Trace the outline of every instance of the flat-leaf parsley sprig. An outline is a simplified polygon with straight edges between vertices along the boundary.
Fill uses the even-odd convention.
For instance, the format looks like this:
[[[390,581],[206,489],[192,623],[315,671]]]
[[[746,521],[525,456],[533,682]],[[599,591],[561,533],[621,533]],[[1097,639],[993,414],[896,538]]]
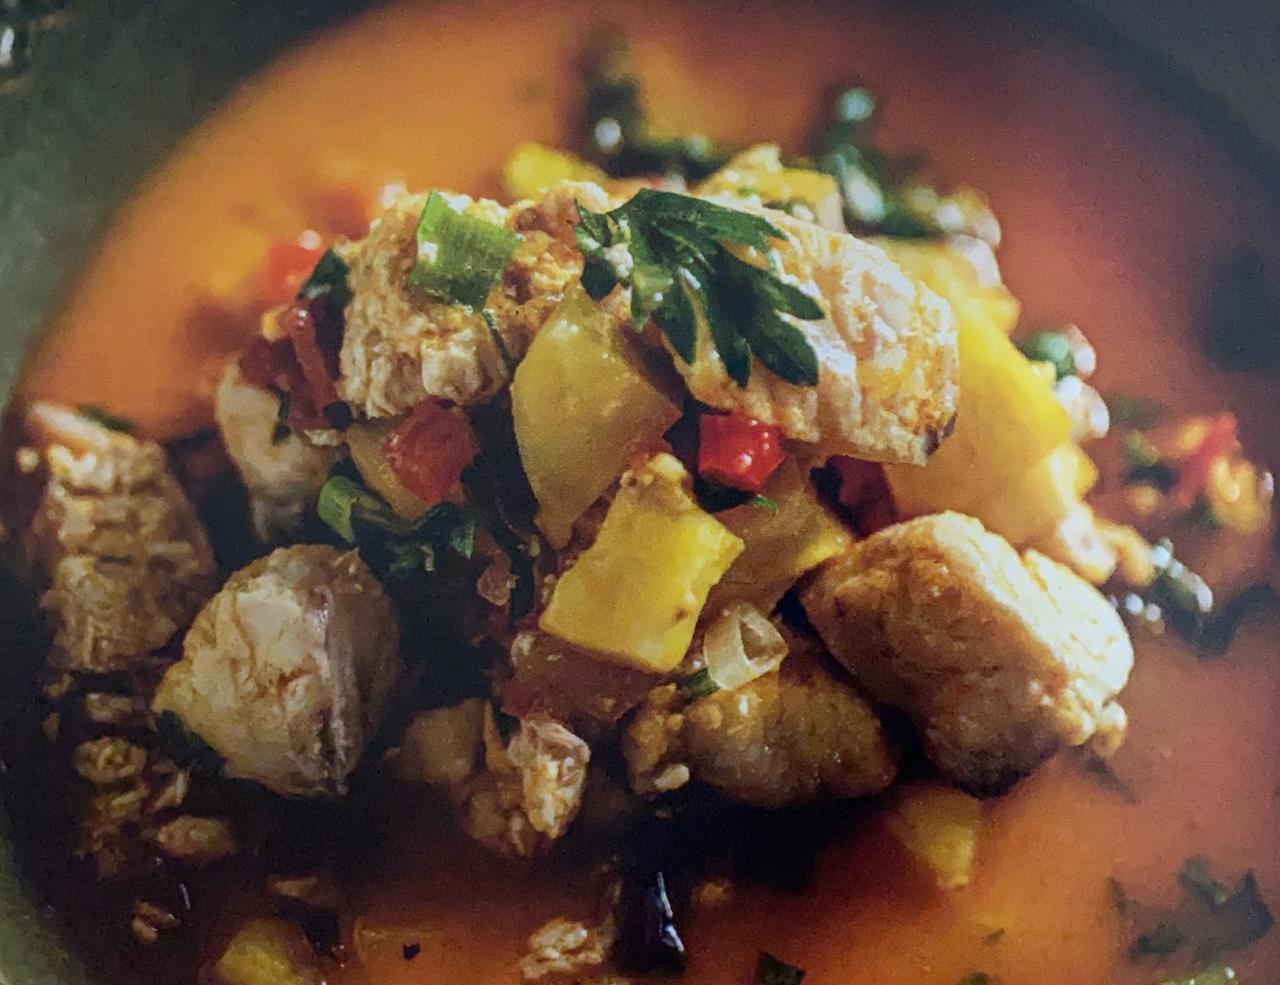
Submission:
[[[753,355],[782,380],[812,387],[818,380],[818,358],[802,331],[782,315],[810,321],[825,317],[815,299],[780,279],[773,271],[752,265],[726,248],[732,245],[767,251],[769,239],[783,239],[784,233],[763,217],[677,193],[644,188],[623,205],[607,213],[594,213],[579,205],[578,244],[585,258],[582,282],[590,297],[598,301],[620,284],[631,288],[631,316],[638,330],[652,317],[686,365],[695,360],[699,322],[705,324],[729,376],[741,387],[749,382]]]

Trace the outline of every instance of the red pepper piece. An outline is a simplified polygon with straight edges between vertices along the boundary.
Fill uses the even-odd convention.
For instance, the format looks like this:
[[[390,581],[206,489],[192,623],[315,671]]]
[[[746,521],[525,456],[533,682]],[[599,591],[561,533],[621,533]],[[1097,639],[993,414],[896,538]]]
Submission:
[[[777,428],[754,419],[728,415],[703,414],[700,419],[698,466],[700,475],[732,488],[754,493],[758,492],[784,459],[785,455]]]
[[[434,506],[446,498],[477,453],[478,445],[465,416],[458,410],[449,408],[435,401],[427,401],[418,406],[409,417],[389,435],[382,448],[388,465],[402,484],[429,506]]]
[[[1235,452],[1239,446],[1237,421],[1232,413],[1224,413],[1219,415],[1210,422],[1203,438],[1195,450],[1176,463],[1178,481],[1173,494],[1177,503],[1184,508],[1189,508],[1205,490],[1214,461],[1219,458]]]

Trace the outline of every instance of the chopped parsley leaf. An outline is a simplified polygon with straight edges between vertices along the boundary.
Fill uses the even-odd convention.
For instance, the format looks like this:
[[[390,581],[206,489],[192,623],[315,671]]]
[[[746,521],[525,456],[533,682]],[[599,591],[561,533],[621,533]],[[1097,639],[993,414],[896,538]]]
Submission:
[[[756,965],[754,981],[755,985],[800,985],[806,974],[803,969],[784,961],[765,951],[761,951],[758,956]]]
[[[686,365],[694,361],[700,327],[706,325],[728,375],[741,387],[749,382],[753,355],[782,380],[800,385],[814,386],[818,378],[817,355],[801,330],[782,315],[809,321],[824,317],[817,301],[768,270],[752,265],[726,249],[725,243],[765,251],[769,241],[785,235],[764,218],[684,195],[645,188],[620,207],[608,213],[593,213],[579,206],[578,242],[586,260],[582,280],[586,292],[598,301],[620,283],[631,288],[631,317],[638,330],[652,317]]]
[[[501,275],[520,241],[519,235],[498,225],[456,211],[442,194],[433,191],[427,198],[417,229],[418,258],[410,277],[412,283],[425,293],[441,301],[466,305],[474,309],[480,309]]]

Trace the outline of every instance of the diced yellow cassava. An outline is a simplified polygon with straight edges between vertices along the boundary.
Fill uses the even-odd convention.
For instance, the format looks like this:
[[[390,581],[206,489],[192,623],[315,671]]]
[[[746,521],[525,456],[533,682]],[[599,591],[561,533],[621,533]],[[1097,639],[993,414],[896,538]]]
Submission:
[[[249,922],[235,934],[214,966],[214,977],[219,985],[320,985],[323,976],[310,960],[312,949],[302,932],[295,926],[282,920],[264,920]]]
[[[939,888],[950,891],[964,887],[972,881],[981,821],[980,802],[974,798],[959,791],[943,787],[921,786],[903,791],[889,817],[890,829],[907,850],[931,873]]]
[[[974,503],[968,511],[988,528],[1016,545],[1023,545],[1050,530],[1081,504],[1083,497],[1097,480],[1098,472],[1092,460],[1077,446],[1069,442],[1056,448],[1025,473],[1006,486],[993,490],[989,498]]]
[[[783,166],[777,145],[758,145],[737,155],[695,189],[699,196],[717,195],[758,198],[762,204],[804,202],[824,225],[840,224],[840,199],[836,182],[832,176],[818,171]]]
[[[522,463],[539,506],[537,522],[552,544],[560,548],[568,541],[573,523],[619,477],[635,454],[651,447],[679,417],[679,409],[625,359],[620,327],[579,288],[567,294],[533,342],[517,370],[511,388],[515,434]]]
[[[997,492],[1017,480],[1070,437],[1069,416],[1056,399],[1051,385],[1009,340],[1005,325],[989,305],[971,304],[957,310],[960,388],[955,429],[923,467],[886,465],[886,475],[899,509],[910,514],[950,510],[971,513]],[[927,272],[925,283],[946,298],[956,293],[954,288],[949,289],[944,266]],[[921,246],[888,241],[883,244],[893,258],[914,257]]]
[[[608,180],[603,171],[573,154],[532,142],[526,142],[515,147],[507,159],[503,171],[503,182],[510,195],[517,199],[536,198],[560,180],[590,181],[602,184]]]
[[[352,424],[344,433],[352,460],[367,485],[387,502],[398,515],[409,520],[415,520],[423,516],[428,508],[427,504],[403,485],[388,464],[384,452],[384,444],[396,425],[394,421],[369,421]]]
[[[776,513],[749,503],[718,514],[717,518],[745,544],[745,549],[710,593],[707,610],[718,610],[736,602],[750,602],[764,612],[770,612],[785,592],[804,574],[843,551],[852,539],[848,530],[822,505],[808,480],[807,469],[789,458],[769,480],[761,493],[777,504]]]
[[[676,458],[663,452],[625,475],[594,542],[556,584],[552,597],[540,620],[540,628],[555,637],[598,654],[605,660],[654,672],[668,672],[684,658],[708,593],[743,550],[743,541],[698,506],[688,490],[688,474]]]
[[[1019,317],[1020,303],[1001,282],[990,247],[982,243],[972,243],[969,252],[945,240],[878,239],[872,240],[885,249],[910,277],[923,283],[950,303],[959,325],[977,323],[989,325],[1007,334],[1013,330]]]

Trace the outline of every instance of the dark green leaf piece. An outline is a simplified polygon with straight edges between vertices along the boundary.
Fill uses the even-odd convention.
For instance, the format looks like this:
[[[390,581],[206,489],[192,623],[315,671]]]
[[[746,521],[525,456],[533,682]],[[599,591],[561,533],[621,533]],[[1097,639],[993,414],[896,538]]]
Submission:
[[[307,300],[328,299],[332,305],[340,311],[344,309],[351,300],[351,293],[348,282],[349,267],[334,248],[330,247],[321,257],[312,272],[299,290],[298,297]]]
[[[137,434],[137,425],[129,419],[115,414],[98,404],[84,404],[77,407],[77,412],[80,416],[97,424],[109,430],[131,435]]]
[[[704,323],[727,374],[741,387],[749,382],[753,355],[781,379],[806,387],[817,383],[819,368],[816,354],[801,329],[782,316],[812,321],[824,317],[819,302],[769,271],[746,262],[727,250],[726,245],[766,250],[770,240],[783,237],[782,232],[765,218],[685,195],[643,188],[629,202],[606,214],[593,213],[579,205],[578,242],[584,253],[583,287],[597,301],[619,284],[631,288],[631,318],[638,330],[652,317],[683,361],[690,365],[696,357],[698,332]],[[618,253],[625,249],[625,263]]]

